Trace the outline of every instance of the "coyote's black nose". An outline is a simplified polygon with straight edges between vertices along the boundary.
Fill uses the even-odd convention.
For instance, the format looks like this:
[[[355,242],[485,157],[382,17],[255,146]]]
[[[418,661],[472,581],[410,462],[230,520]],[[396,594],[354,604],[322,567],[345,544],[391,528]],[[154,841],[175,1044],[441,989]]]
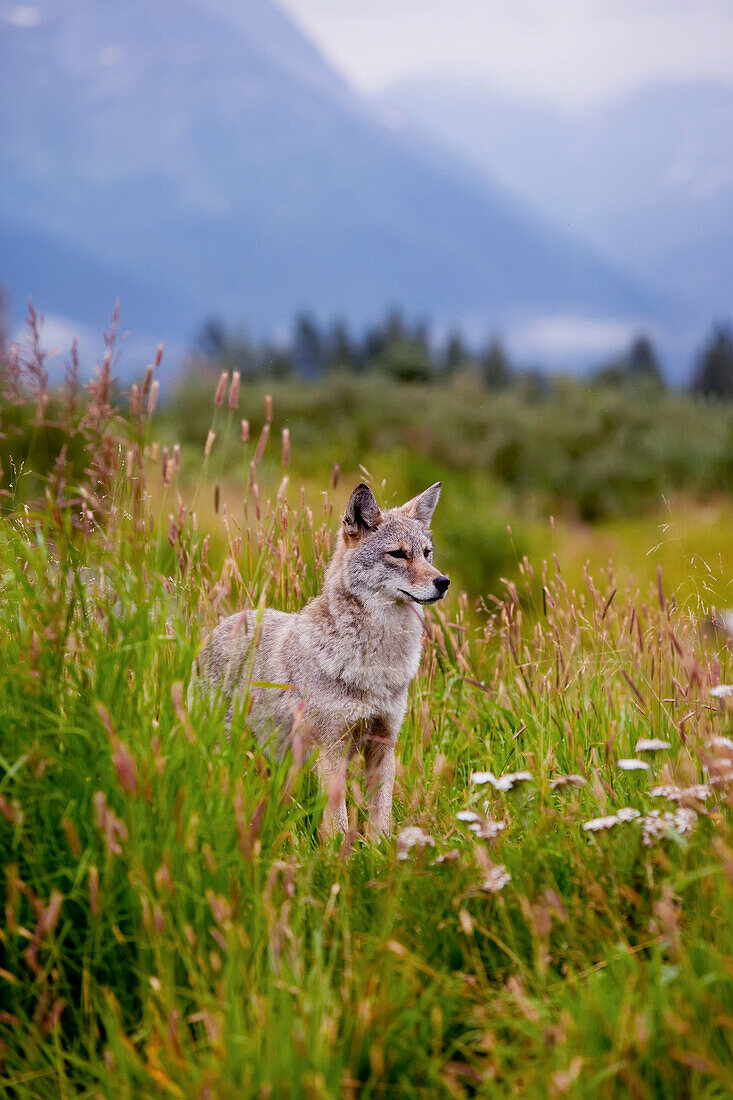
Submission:
[[[450,579],[445,576],[440,576],[434,579],[434,584],[441,596],[445,594],[450,584]]]

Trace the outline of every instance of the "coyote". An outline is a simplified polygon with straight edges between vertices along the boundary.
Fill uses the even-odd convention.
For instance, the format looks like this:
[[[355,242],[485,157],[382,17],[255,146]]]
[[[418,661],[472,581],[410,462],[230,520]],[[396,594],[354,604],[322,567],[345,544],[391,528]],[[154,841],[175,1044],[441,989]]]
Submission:
[[[346,831],[345,773],[348,760],[358,751],[364,752],[370,826],[375,833],[386,833],[390,826],[395,766],[395,744],[407,707],[408,685],[418,671],[425,618],[417,605],[431,604],[444,596],[451,581],[432,565],[433,549],[429,524],[440,494],[441,482],[401,506],[382,512],[370,488],[362,483],[353,490],[341,522],[335,552],[326,570],[322,592],[297,613],[241,611],[223,620],[214,630],[197,659],[191,686],[204,684],[209,694],[230,699],[229,723],[237,700],[250,699],[248,719],[259,741],[268,742],[274,735],[279,753],[296,737],[301,745],[319,750],[317,771],[329,798],[323,825],[324,832]]]

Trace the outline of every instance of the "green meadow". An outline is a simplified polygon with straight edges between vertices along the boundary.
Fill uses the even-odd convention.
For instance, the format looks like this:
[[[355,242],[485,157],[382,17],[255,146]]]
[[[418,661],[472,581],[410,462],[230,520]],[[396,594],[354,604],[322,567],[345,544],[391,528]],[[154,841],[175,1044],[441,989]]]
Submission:
[[[733,654],[720,615],[733,605],[733,409],[643,387],[595,387],[560,379],[548,393],[487,393],[469,376],[445,386],[337,376],[318,383],[233,384],[204,373],[156,397],[155,370],[116,401],[106,359],[86,394],[69,387],[49,396],[35,378],[5,377],[2,409],[0,557],[0,1094],[13,1098],[446,1097],[721,1098],[733,1095],[733,691]],[[324,800],[311,770],[257,749],[243,714],[227,740],[221,713],[185,703],[190,667],[206,632],[225,614],[243,605],[296,609],[317,592],[348,491],[367,475],[382,503],[393,504],[440,478],[445,486],[435,519],[435,562],[453,577],[450,600],[430,611],[423,659],[399,742],[393,835],[374,843],[363,839],[363,778],[357,761],[349,775],[351,819],[348,835],[319,841]]]

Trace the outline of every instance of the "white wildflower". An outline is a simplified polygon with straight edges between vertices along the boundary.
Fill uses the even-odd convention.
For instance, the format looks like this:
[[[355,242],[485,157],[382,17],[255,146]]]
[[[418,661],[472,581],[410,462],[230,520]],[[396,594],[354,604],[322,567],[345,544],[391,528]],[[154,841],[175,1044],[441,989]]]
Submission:
[[[471,781],[476,785],[481,785],[489,783],[497,790],[504,791],[510,790],[516,785],[520,783],[533,780],[532,774],[527,771],[520,771],[506,774],[500,777],[496,777],[492,772],[474,772],[471,776]]]
[[[624,807],[617,811],[616,816],[619,822],[630,822],[640,817],[640,811],[630,807]]]
[[[433,862],[435,864],[441,864],[454,861],[460,858],[461,853],[459,849],[453,848],[447,852],[443,853],[435,858]]]
[[[506,870],[505,865],[494,865],[490,870],[481,885],[481,889],[486,892],[496,894],[511,880],[511,875]]]
[[[640,812],[634,808],[628,807],[622,807],[615,814],[590,820],[582,823],[582,828],[586,831],[591,831],[596,832],[609,830],[618,824],[632,821],[636,819],[640,816]]]
[[[456,820],[464,822],[476,822],[480,821],[480,815],[474,811],[470,810],[463,810],[456,813]]]
[[[694,829],[697,823],[698,818],[696,812],[692,809],[688,807],[679,807],[674,811],[673,818],[674,828],[682,835],[689,835]]]
[[[582,823],[582,828],[586,831],[591,831],[595,832],[609,830],[619,823],[619,819],[615,814],[586,821]]]
[[[516,771],[518,772],[508,773],[500,777],[494,785],[497,790],[506,791],[511,790],[515,785],[531,781],[533,777],[531,773],[527,771]]]
[[[717,735],[706,741],[706,746],[709,748],[721,749],[733,751],[733,740],[727,737],[719,735]]]
[[[674,830],[680,835],[689,835],[693,830],[697,821],[697,815],[694,810],[686,807],[679,807],[673,812],[652,811],[640,820],[643,844],[648,847],[652,846],[657,840],[667,838]]]
[[[554,778],[550,781],[550,788],[554,790],[569,785],[579,787],[587,785],[587,781],[583,776],[576,774],[571,774],[567,775],[561,775]]]
[[[617,761],[618,768],[624,771],[642,771],[649,770],[649,764],[646,762],[638,759],[628,758],[622,758]]]
[[[474,822],[469,825],[469,830],[481,838],[493,839],[506,828],[505,822],[486,819],[486,820]]]
[[[434,846],[435,842],[433,838],[421,828],[417,826],[407,826],[401,830],[397,838],[397,859],[406,861],[409,850],[415,847],[423,848],[428,845]]]
[[[700,784],[696,784],[685,788],[681,788],[673,785],[663,785],[653,788],[650,793],[655,797],[662,797],[669,801],[677,802],[689,800],[706,801],[711,795],[711,789],[708,785]]]
[[[720,684],[710,689],[710,695],[715,698],[722,698],[733,697],[733,684]]]
[[[666,750],[671,747],[670,742],[662,740],[658,738],[652,738],[648,739],[642,738],[636,742],[635,749],[636,752],[653,752]]]
[[[497,780],[493,773],[489,771],[483,772],[479,771],[471,774],[471,782],[477,785],[483,785],[489,783],[495,786],[497,781]]]
[[[652,811],[640,820],[642,828],[642,839],[644,846],[651,847],[656,840],[667,835],[672,816],[669,812],[662,817],[660,811]]]

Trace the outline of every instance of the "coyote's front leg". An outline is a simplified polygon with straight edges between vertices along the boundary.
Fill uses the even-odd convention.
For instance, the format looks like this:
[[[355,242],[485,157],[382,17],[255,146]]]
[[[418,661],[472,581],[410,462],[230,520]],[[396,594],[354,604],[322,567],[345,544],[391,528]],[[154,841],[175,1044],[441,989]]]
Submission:
[[[341,744],[331,747],[321,747],[316,766],[321,785],[328,798],[320,830],[323,837],[340,831],[345,834],[348,830],[348,819],[346,807],[346,776],[348,757]]]
[[[398,729],[391,730],[389,723],[382,718],[370,721],[364,735],[365,779],[369,802],[369,830],[372,835],[386,834],[390,831],[395,773],[395,745]]]

